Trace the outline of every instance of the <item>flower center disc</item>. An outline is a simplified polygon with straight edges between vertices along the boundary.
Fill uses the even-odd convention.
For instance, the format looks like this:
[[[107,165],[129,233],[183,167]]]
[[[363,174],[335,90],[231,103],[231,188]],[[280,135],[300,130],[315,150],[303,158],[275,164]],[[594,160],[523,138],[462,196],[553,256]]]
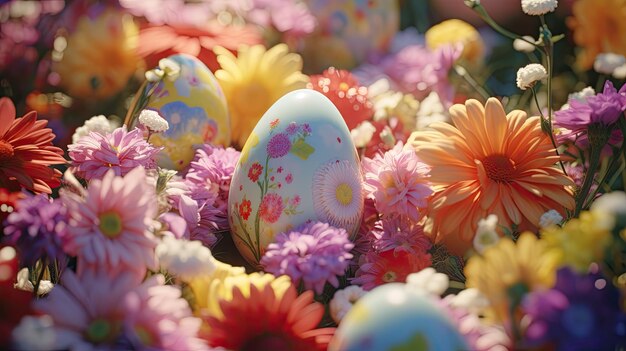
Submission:
[[[0,161],[4,161],[14,156],[14,150],[12,145],[5,141],[1,140],[0,141]]]
[[[337,186],[335,193],[336,198],[339,203],[344,206],[348,205],[352,202],[353,196],[352,188],[347,184],[346,183],[342,183]]]
[[[495,155],[490,155],[483,159],[482,163],[485,169],[487,176],[492,180],[498,182],[506,182],[511,181],[515,173],[516,169],[515,165],[511,159],[503,155]]]
[[[111,339],[115,332],[117,328],[108,321],[104,319],[96,319],[89,325],[85,332],[86,336],[86,339],[95,343],[101,343]]]
[[[100,220],[99,228],[102,233],[106,236],[110,238],[114,238],[121,234],[122,230],[122,223],[120,215],[115,212],[111,211],[107,212],[101,214],[99,218]]]

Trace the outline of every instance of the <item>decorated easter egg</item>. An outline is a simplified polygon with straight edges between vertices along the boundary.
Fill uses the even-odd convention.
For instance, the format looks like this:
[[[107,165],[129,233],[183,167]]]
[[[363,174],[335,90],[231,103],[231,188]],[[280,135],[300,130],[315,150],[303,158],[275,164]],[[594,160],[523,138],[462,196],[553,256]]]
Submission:
[[[387,52],[393,37],[399,28],[399,10],[397,1],[381,0],[336,1],[320,0],[306,0],[307,5],[316,18],[318,23],[315,32],[305,38],[302,53],[304,57],[305,71],[310,72],[319,72],[330,66],[346,69],[351,69],[371,57],[379,57]]]
[[[187,166],[194,156],[194,146],[206,143],[222,145],[226,146],[230,145],[230,129],[229,118],[226,101],[220,86],[211,71],[198,59],[192,56],[184,54],[178,54],[168,57],[180,65],[180,74],[173,80],[166,78],[160,81],[150,96],[146,108],[158,111],[169,123],[169,129],[165,132],[152,135],[149,140],[154,145],[164,147],[156,159],[160,167],[171,169],[180,170]],[[132,126],[136,121],[128,123]]]
[[[259,121],[245,144],[232,178],[228,200],[231,231],[233,239],[240,253],[253,265],[257,265],[268,244],[272,242],[277,234],[288,231],[308,221],[321,221],[345,229],[352,235],[358,230],[363,209],[362,177],[358,155],[345,122],[336,107],[322,94],[312,90],[303,89],[288,93],[275,102]]]
[[[436,301],[431,297],[421,292],[408,288],[406,284],[398,283],[390,283],[378,287],[369,292],[356,302],[341,322],[329,346],[328,351],[358,351],[427,350],[432,351],[443,350],[470,350],[459,332],[442,310],[436,306]]]

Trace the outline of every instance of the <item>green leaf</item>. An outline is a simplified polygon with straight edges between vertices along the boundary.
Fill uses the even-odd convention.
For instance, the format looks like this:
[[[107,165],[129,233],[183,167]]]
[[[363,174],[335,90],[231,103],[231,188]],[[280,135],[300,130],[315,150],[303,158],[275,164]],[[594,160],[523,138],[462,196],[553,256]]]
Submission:
[[[303,160],[307,160],[308,158],[315,150],[312,146],[306,143],[304,139],[303,140],[302,138],[297,140],[293,143],[291,147],[290,152],[291,153]]]

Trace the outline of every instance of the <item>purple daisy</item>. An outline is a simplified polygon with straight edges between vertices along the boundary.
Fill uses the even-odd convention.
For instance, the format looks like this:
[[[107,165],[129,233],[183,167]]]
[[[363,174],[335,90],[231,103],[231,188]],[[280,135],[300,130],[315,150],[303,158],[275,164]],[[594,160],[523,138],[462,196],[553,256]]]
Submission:
[[[612,350],[618,341],[617,328],[620,316],[619,299],[619,293],[612,283],[603,278],[600,274],[579,275],[568,267],[560,269],[557,273],[557,280],[555,286],[551,290],[533,292],[527,295],[522,304],[524,310],[530,322],[526,330],[525,336],[528,346],[539,346],[549,344],[558,344],[557,350]]]
[[[282,233],[277,236],[275,242],[270,244],[265,254],[261,260],[261,264],[265,267],[265,271],[277,275],[287,274],[295,283],[302,281],[306,289],[314,289],[318,294],[322,293],[326,281],[335,287],[339,285],[337,277],[343,275],[353,256],[350,252],[354,245],[350,242],[346,230],[333,227],[326,223],[318,222],[304,224],[289,233]]]
[[[41,194],[19,200],[16,212],[11,213],[6,220],[5,232],[8,243],[16,247],[19,253],[21,267],[33,267],[37,260],[43,259],[63,261],[65,257],[65,253],[62,248],[62,242],[67,230],[67,209],[60,203],[48,198],[47,195]]]
[[[286,133],[278,133],[271,138],[267,145],[267,152],[270,158],[279,158],[285,156],[289,151],[291,147],[291,141]]]

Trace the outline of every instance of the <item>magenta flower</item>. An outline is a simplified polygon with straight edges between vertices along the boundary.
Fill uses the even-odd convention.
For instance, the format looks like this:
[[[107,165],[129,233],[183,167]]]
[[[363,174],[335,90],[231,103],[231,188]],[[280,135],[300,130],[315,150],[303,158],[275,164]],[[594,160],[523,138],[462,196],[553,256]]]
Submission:
[[[64,263],[65,254],[62,248],[62,242],[67,230],[67,210],[59,201],[54,201],[44,194],[40,194],[22,199],[17,202],[17,211],[10,214],[7,219],[4,231],[8,243],[17,248],[21,267],[34,267],[37,260],[41,259],[50,261],[57,260]]]
[[[395,215],[393,216],[386,216],[382,219],[376,222],[373,229],[369,234],[374,249],[380,252],[389,250],[400,251],[405,251],[411,253],[424,252],[430,249],[432,245],[431,241],[424,233],[422,226],[412,221],[407,216],[401,216]]]
[[[284,205],[283,200],[281,196],[275,193],[267,193],[263,198],[260,205],[259,210],[259,215],[261,219],[268,223],[275,223],[280,217],[284,209]]]
[[[147,185],[145,170],[139,166],[124,177],[116,176],[114,170],[109,170],[102,179],[92,179],[84,197],[68,192],[63,193],[62,199],[67,206],[70,219],[64,247],[67,252],[78,257],[83,263],[77,267],[82,270],[86,264],[113,268],[122,265],[130,269],[145,273],[146,268],[156,268],[154,252],[157,240],[149,230],[156,214],[156,202],[154,190]]]
[[[368,197],[374,199],[376,208],[382,215],[405,215],[417,222],[422,216],[420,209],[427,207],[427,199],[433,193],[428,180],[429,167],[419,159],[413,150],[403,148],[399,142],[394,148],[383,155],[377,154],[374,159],[364,158],[363,163],[365,174],[364,188]]]
[[[285,156],[289,151],[291,147],[291,142],[287,134],[283,133],[278,133],[271,138],[267,145],[267,152],[270,158],[279,158]]]
[[[275,242],[270,244],[261,262],[267,272],[277,275],[288,275],[296,284],[302,280],[306,289],[313,289],[320,295],[323,291],[324,286],[327,282],[336,287],[340,286],[337,276],[343,276],[352,256],[350,252],[354,245],[350,242],[347,232],[343,229],[333,227],[326,223],[316,222],[304,224],[289,233],[282,233],[277,236]]]
[[[155,158],[160,149],[153,146],[144,140],[141,130],[136,128],[128,133],[124,126],[104,135],[93,132],[82,138],[76,143],[68,146],[68,153],[72,161],[72,171],[86,180],[101,179],[109,169],[113,170],[115,175],[123,176],[136,167],[141,166],[147,169],[156,168]]]

